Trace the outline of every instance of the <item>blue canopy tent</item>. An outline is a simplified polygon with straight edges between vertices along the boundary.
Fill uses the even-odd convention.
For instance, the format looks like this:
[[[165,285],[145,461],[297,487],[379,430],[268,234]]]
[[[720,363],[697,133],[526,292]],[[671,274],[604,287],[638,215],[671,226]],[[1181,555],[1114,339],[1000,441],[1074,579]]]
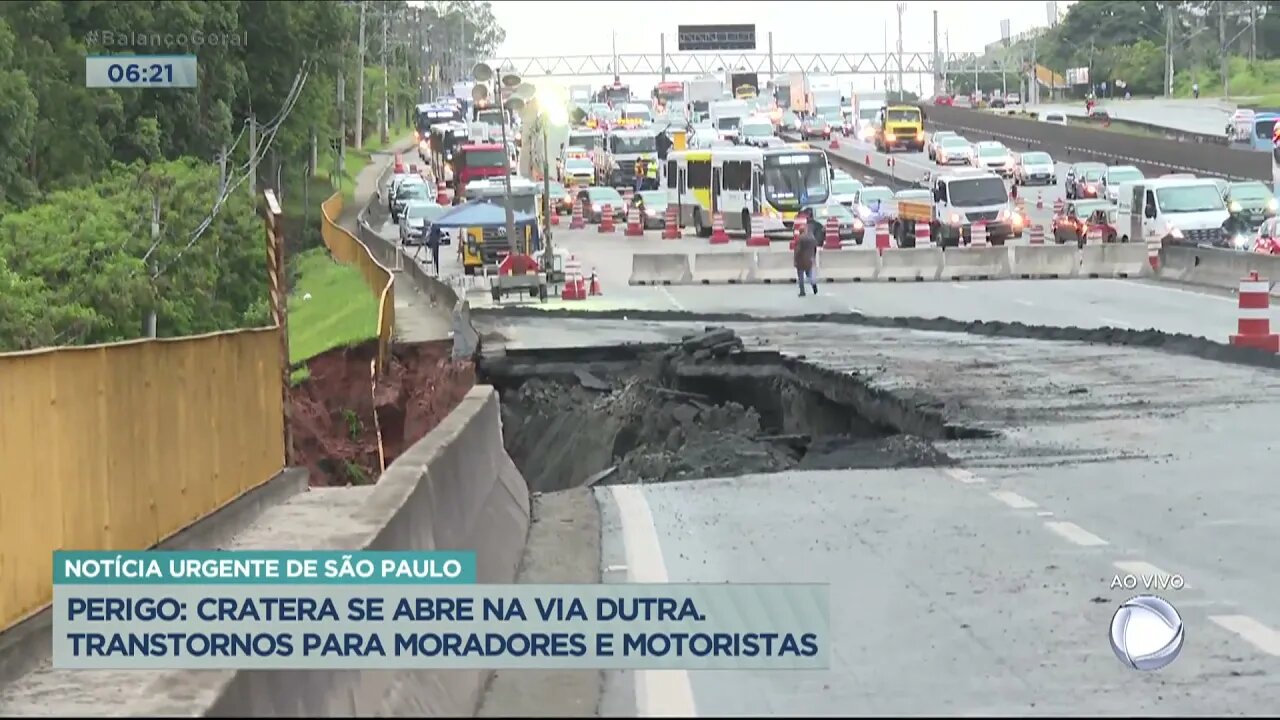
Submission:
[[[478,228],[485,243],[494,242],[493,246],[488,248],[480,247],[474,235],[467,231],[464,241],[467,252],[474,257],[479,257],[484,264],[496,263],[508,252],[508,246],[505,241],[506,225],[506,210],[503,205],[484,199],[478,199],[456,206],[432,222],[431,231],[438,241],[438,234],[441,230]],[[515,252],[519,255],[532,255],[541,251],[541,239],[536,216],[514,210],[514,228],[518,237],[527,239],[527,244],[516,242]]]

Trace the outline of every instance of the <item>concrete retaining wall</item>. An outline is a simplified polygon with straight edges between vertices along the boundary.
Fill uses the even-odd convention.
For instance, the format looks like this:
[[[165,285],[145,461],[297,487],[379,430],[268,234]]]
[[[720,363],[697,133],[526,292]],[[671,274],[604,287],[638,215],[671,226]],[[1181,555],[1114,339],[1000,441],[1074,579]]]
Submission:
[[[363,505],[351,508],[350,517],[334,524],[347,532],[338,537],[329,536],[319,527],[308,546],[354,550],[424,550],[468,548],[477,551],[477,580],[482,583],[514,582],[530,524],[530,500],[525,482],[503,447],[498,395],[491,386],[476,386],[441,424],[410,448],[389,467]],[[224,716],[473,716],[491,672],[466,670],[372,671],[243,671],[175,672],[157,680],[155,687],[173,689],[168,699],[158,698],[148,714]],[[200,698],[214,698],[207,706]]]

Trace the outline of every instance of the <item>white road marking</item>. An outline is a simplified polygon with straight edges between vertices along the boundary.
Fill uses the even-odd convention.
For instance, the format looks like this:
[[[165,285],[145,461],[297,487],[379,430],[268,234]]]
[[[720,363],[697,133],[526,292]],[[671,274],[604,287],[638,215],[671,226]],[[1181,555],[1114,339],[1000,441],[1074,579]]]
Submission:
[[[616,572],[622,572],[627,571],[628,567],[627,565],[618,565],[610,565],[605,568],[605,572],[611,573]]]
[[[675,308],[680,311],[686,311],[685,306],[677,300],[668,288],[664,286],[659,286],[659,288],[662,293]]]
[[[984,479],[979,477],[968,471],[958,468],[947,468],[942,471],[956,481],[966,484],[975,484],[984,482]]]
[[[990,496],[1013,509],[1029,509],[1038,507],[1038,504],[1016,493],[1008,491],[991,491]]]
[[[1051,517],[1055,514],[1050,511],[1039,511],[1036,513],[1038,517]]]
[[[1031,301],[1019,298],[1013,299],[1019,304],[1029,307],[1034,307],[1035,304]]]
[[[1114,327],[1132,329],[1134,326],[1128,322],[1114,318],[1106,317],[1099,317],[1098,320],[1105,325]]]
[[[1259,650],[1273,656],[1280,656],[1280,633],[1249,616],[1241,615],[1208,616],[1211,621],[1223,628],[1238,635]]]
[[[1117,561],[1112,564],[1123,573],[1130,574],[1142,578],[1171,578],[1175,574],[1166,572],[1155,566],[1144,561]],[[1184,579],[1183,589],[1192,587]]]
[[[1139,287],[1178,293],[1194,296],[1198,298],[1209,298],[1237,305],[1239,299],[1232,297],[1224,297],[1215,294],[1171,286],[1166,284],[1134,283],[1126,281],[1119,282],[1127,282],[1130,286]]]
[[[963,283],[952,281],[951,286],[958,289],[966,290],[970,289],[969,286],[962,284]]]
[[[668,583],[669,579],[651,510],[642,492],[635,486],[613,485],[610,490],[620,514],[629,580],[636,583]],[[635,672],[636,714],[641,717],[696,717],[696,708],[688,672],[684,670],[640,670]]]
[[[1068,541],[1081,546],[1095,546],[1108,545],[1107,541],[1071,522],[1057,521],[1044,523],[1046,528]]]

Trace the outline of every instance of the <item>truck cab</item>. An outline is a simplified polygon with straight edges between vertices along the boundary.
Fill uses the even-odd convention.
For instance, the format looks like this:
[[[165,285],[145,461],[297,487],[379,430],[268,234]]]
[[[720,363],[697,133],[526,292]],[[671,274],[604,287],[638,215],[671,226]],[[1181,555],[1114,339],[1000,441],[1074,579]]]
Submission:
[[[924,151],[925,139],[922,111],[917,107],[905,105],[884,106],[878,111],[875,123],[874,143],[877,151],[890,153],[895,149],[906,149],[917,152]]]
[[[1159,178],[1122,185],[1119,190],[1118,224],[1122,242],[1144,242],[1149,241],[1181,245],[1221,247],[1227,242],[1224,227],[1231,215],[1218,186],[1211,178]]]
[[[956,246],[971,242],[973,225],[981,223],[986,226],[988,241],[991,245],[1003,245],[1005,241],[1022,233],[1023,220],[1013,209],[1003,180],[996,174],[980,169],[947,172],[931,179],[932,203],[905,200],[899,203],[898,213],[904,233],[917,222],[929,222],[933,241],[941,247]]]
[[[509,250],[505,229],[466,228],[462,242],[457,243],[465,275],[474,275],[481,267],[497,265]],[[512,209],[518,212],[542,218],[540,198],[541,185],[522,177],[511,177]],[[475,180],[465,187],[465,197],[467,201],[482,200],[500,205],[505,204],[505,184],[501,178]],[[523,235],[517,242],[516,251],[525,254],[536,254],[541,248],[541,240],[536,229],[526,226]]]
[[[597,177],[609,186],[618,187],[634,186],[636,162],[642,159],[646,161],[649,175],[655,184],[658,172],[657,143],[657,130],[650,129],[614,130],[605,137],[605,152],[596,152],[595,157]]]

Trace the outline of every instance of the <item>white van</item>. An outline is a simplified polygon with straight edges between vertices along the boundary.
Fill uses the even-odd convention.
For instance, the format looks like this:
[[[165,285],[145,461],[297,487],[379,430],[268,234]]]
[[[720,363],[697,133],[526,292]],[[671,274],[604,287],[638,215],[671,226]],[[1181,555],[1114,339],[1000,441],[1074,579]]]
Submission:
[[[1213,179],[1199,178],[1159,178],[1124,184],[1119,187],[1118,228],[1122,242],[1168,241],[1174,244],[1214,246],[1220,245],[1223,239],[1223,227],[1229,217],[1229,211],[1218,186]]]

